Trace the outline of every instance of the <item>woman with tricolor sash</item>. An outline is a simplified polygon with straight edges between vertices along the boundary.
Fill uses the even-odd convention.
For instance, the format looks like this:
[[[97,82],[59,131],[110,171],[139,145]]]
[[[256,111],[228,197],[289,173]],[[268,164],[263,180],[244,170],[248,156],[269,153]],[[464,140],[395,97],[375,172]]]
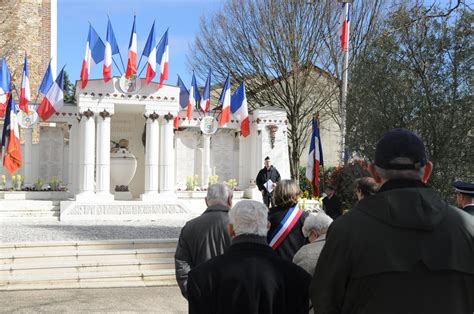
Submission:
[[[268,242],[275,252],[288,261],[292,261],[295,254],[303,245],[307,243],[302,231],[303,224],[308,214],[300,210],[297,206],[301,193],[297,183],[292,180],[282,180],[276,187],[274,191],[274,196],[275,207],[270,208],[268,219],[271,225],[267,237]]]

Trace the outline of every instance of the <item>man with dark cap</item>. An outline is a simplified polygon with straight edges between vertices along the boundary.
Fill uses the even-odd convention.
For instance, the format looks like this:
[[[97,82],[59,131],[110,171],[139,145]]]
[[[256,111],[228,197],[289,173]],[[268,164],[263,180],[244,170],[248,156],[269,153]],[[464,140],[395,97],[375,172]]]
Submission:
[[[405,313],[474,313],[474,218],[463,211],[449,205],[433,190],[426,185],[434,165],[427,159],[424,144],[418,136],[406,129],[394,129],[384,134],[376,146],[374,163],[369,164],[369,169],[376,182],[381,185],[379,191],[370,197],[362,199],[353,209],[333,222],[327,234],[326,244],[319,257],[310,290],[311,299],[316,313],[382,313],[386,314]]]
[[[456,201],[458,206],[465,211],[472,215],[474,215],[474,183],[469,183],[460,181],[456,181],[453,185],[455,187],[456,195]]]
[[[258,188],[262,193],[263,199],[264,204],[268,207],[274,207],[275,205],[273,199],[273,191],[277,183],[281,181],[280,175],[277,169],[271,164],[271,160],[269,156],[267,156],[264,161],[265,165],[264,168],[260,170],[258,174],[256,179],[256,183]]]

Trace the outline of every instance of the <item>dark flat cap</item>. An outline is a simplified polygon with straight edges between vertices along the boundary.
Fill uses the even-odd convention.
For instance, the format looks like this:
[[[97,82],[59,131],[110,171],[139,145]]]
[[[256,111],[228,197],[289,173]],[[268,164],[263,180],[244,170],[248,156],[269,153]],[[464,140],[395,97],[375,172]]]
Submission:
[[[469,195],[474,196],[474,183],[469,183],[460,181],[456,181],[452,184],[455,188],[456,192]]]

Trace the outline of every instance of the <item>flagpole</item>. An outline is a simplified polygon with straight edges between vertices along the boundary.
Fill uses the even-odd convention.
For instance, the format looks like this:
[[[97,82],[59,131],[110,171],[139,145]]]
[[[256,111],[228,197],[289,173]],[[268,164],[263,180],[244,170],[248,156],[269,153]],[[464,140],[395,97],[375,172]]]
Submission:
[[[123,75],[122,71],[120,69],[113,57],[112,58],[112,59],[114,63],[117,68],[117,69],[120,73],[121,77]]]
[[[341,162],[344,163],[346,162],[345,155],[345,147],[346,125],[346,116],[347,94],[348,79],[349,57],[349,39],[350,23],[347,29],[347,46],[343,58],[342,88],[341,99]],[[344,19],[347,20],[349,12],[349,4],[353,1],[349,0],[343,0],[339,2],[345,3],[344,10]]]

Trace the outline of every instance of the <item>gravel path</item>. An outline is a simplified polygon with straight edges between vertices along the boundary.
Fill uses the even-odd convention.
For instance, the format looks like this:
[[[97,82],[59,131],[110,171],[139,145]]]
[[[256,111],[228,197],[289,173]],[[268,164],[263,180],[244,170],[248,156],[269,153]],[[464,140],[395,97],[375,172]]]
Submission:
[[[48,222],[28,222],[6,221],[0,222],[0,243],[36,242],[57,241],[74,241],[97,240],[128,239],[136,239],[177,238],[185,220],[175,220],[177,221],[157,222],[90,222],[62,222],[58,221]]]

